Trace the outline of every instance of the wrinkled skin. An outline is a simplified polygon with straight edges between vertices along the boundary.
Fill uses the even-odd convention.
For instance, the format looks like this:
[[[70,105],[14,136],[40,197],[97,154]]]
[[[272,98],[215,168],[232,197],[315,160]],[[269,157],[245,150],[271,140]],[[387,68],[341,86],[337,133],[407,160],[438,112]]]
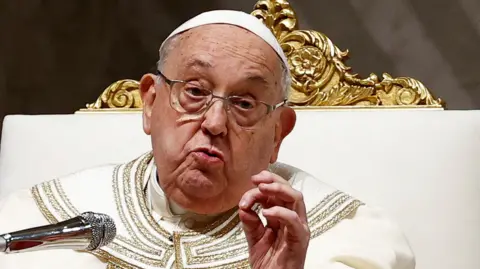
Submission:
[[[169,102],[170,87],[162,78],[149,73],[141,79],[141,92],[144,105],[143,116],[144,131],[151,136],[154,157],[157,166],[160,185],[169,199],[190,212],[212,215],[223,213],[239,205],[239,213],[250,248],[250,262],[253,268],[302,268],[309,239],[308,225],[306,226],[305,208],[301,194],[293,189],[284,179],[265,171],[269,164],[276,161],[282,140],[290,133],[295,124],[295,113],[290,107],[282,107],[265,116],[254,126],[248,129],[238,126],[221,100],[216,99],[212,105],[202,116],[191,119],[173,109]],[[168,78],[195,82],[219,96],[249,96],[272,105],[282,101],[280,60],[272,48],[255,34],[236,26],[215,24],[200,26],[181,34],[174,42],[173,49],[169,52],[161,71]],[[269,223],[265,228],[251,206],[258,201],[266,210],[264,214]],[[205,151],[215,151],[217,158],[211,158],[205,155]]]

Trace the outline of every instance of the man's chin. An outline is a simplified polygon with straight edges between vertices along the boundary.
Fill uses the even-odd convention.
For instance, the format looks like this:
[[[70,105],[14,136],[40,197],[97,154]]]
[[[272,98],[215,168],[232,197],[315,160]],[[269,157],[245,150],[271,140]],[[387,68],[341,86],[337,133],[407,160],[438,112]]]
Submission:
[[[177,185],[185,195],[196,198],[203,199],[212,199],[221,195],[221,193],[225,190],[226,186],[226,180],[222,180],[221,178],[204,175],[204,173],[200,171],[192,171],[194,175],[189,175],[183,178],[181,178]]]
[[[219,188],[213,185],[206,184],[202,182],[196,182],[194,183],[186,184],[178,188],[171,198],[178,204],[182,207],[188,211],[193,212],[197,214],[214,215],[222,212],[228,209],[228,205],[224,204],[225,200],[223,196],[225,193],[223,188]]]

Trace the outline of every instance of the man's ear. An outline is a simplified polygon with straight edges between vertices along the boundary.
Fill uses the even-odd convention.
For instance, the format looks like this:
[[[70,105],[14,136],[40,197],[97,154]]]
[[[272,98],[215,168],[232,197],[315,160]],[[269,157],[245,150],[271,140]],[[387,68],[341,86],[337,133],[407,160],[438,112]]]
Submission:
[[[141,97],[143,104],[143,126],[144,132],[149,136],[151,132],[151,116],[156,96],[155,86],[155,82],[156,76],[152,74],[145,74],[140,81],[140,91]]]
[[[280,116],[279,120],[277,123],[275,128],[274,147],[273,153],[270,160],[270,164],[276,162],[282,141],[293,129],[295,125],[296,121],[296,113],[292,108],[288,107],[283,107]]]

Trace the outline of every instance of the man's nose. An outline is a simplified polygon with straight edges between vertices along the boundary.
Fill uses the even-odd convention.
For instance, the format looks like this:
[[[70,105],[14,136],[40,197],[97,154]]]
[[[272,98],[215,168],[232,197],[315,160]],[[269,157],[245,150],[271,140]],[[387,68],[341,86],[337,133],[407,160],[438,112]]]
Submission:
[[[227,114],[225,100],[219,99],[213,99],[212,104],[208,107],[206,112],[205,112],[203,121],[201,125],[202,130],[214,136],[225,136],[227,133],[227,128],[228,116]]]

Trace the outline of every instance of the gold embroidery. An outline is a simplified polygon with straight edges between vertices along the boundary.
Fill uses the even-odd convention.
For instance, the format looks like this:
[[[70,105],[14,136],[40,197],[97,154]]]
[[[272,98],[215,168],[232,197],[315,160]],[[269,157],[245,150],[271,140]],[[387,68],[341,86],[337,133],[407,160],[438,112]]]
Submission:
[[[314,227],[329,216],[339,208],[349,199],[350,199],[350,196],[343,194],[338,198],[326,209],[316,216],[308,220],[309,225],[310,227]]]
[[[42,188],[49,201],[49,202],[58,214],[60,214],[61,218],[61,220],[66,220],[71,218],[74,216],[70,216],[64,209],[54,196],[54,194],[51,187],[50,182],[47,182],[42,184]]]
[[[80,212],[75,208],[63,189],[62,185],[58,179],[54,179],[53,182],[54,185],[61,199],[65,204],[68,209],[71,212],[76,216],[80,215]]]
[[[56,223],[60,220],[54,216],[46,206],[39,192],[39,188],[41,187],[46,196],[49,203],[54,208],[55,212],[59,213],[62,219],[68,219],[70,217],[56,198],[50,182],[46,182],[32,188],[32,194],[36,202],[38,207],[42,213],[50,223]],[[152,266],[163,266],[163,262],[153,258],[147,257],[139,253],[124,247],[114,242],[118,240],[134,248],[139,248],[138,245],[128,239],[118,235],[117,236],[114,241],[104,249],[111,249],[120,254]],[[63,196],[67,198],[60,183],[54,181],[54,186],[61,197]],[[79,212],[73,206],[69,200],[62,198],[62,199],[72,212]],[[153,255],[159,255],[153,248],[140,248],[142,250],[148,254]],[[104,250],[97,250],[96,253],[104,253],[101,256],[110,258],[115,257]]]
[[[148,209],[145,195],[143,191],[143,187],[146,179],[145,176],[145,172],[149,163],[153,159],[153,154],[149,153],[142,158],[137,168],[135,175],[135,193],[129,189],[124,191],[132,195],[136,195],[137,201],[139,204],[141,210],[140,210],[143,216],[148,222],[153,229],[158,233],[162,235],[167,238],[171,235],[154,220]],[[131,182],[130,178],[124,178],[124,182],[126,181]],[[131,211],[130,214],[135,214],[136,212]],[[139,223],[142,227],[143,227],[143,223]]]
[[[197,236],[203,239],[184,243],[183,250],[185,252],[187,259],[187,264],[198,264],[208,260],[212,261],[221,257],[217,256],[207,256],[195,258],[192,254],[192,247],[208,243],[214,242],[214,240],[222,237],[233,229],[240,223],[237,215],[237,211],[234,207],[234,209],[200,231],[193,231],[193,230],[178,232],[173,235],[178,239],[174,241],[176,252],[176,266],[183,266],[181,254],[182,247],[181,238],[185,236],[188,237],[193,237]],[[145,173],[149,164],[153,158],[153,154],[149,153],[142,158],[136,169],[135,178],[135,188],[136,192],[134,195],[129,188],[125,193],[130,193],[134,196],[135,194],[143,215],[151,227],[161,234],[167,233],[162,227],[155,222],[148,209],[145,194],[144,196],[143,187],[148,179],[145,175]],[[239,249],[235,249],[222,255],[222,258],[227,258],[227,256],[234,257],[239,253]],[[223,224],[225,224],[221,230],[209,236],[206,235]],[[124,184],[128,184],[132,180],[124,177]],[[135,214],[134,210],[129,210],[131,214]],[[138,222],[139,226],[143,226],[142,222]],[[242,254],[246,252],[243,250]],[[148,232],[145,228],[144,230]]]
[[[162,268],[165,266],[163,259],[158,259],[150,257],[148,257],[139,253],[126,248],[115,243],[111,243],[109,246],[113,249],[114,249],[116,253],[120,254],[134,260],[148,265],[157,267]]]
[[[197,268],[215,268],[219,269],[234,268],[249,268],[248,255],[248,248],[238,216],[236,207],[208,226],[198,231],[191,230],[175,233],[173,243],[166,243],[169,233],[155,221],[148,210],[146,198],[143,191],[143,187],[147,180],[146,173],[149,164],[154,157],[149,153],[134,161],[114,168],[112,185],[118,213],[128,232],[130,238],[125,238],[120,235],[107,247],[91,253],[108,261],[107,268],[118,268],[127,269],[142,268],[146,265],[163,268],[182,268],[186,266],[193,266]],[[312,239],[320,235],[354,212],[362,203],[339,191],[336,191],[326,196],[321,202],[308,212],[309,224],[312,230]],[[71,202],[63,189],[60,181],[55,180],[36,186],[31,190],[38,207],[47,220],[52,223],[59,221],[53,214],[54,212],[64,219],[70,217],[68,211],[78,216],[78,211]],[[146,237],[146,241],[153,243],[155,247],[148,246],[140,241],[139,235]],[[211,267],[207,264],[220,260],[226,263]],[[140,267],[136,266],[118,257],[126,257],[128,261],[135,261]],[[47,204],[55,211],[51,212]],[[144,224],[142,217],[146,220]]]
[[[328,195],[317,205],[312,209],[308,211],[307,216],[308,219],[312,218],[316,213],[322,209],[325,205],[336,197],[343,194],[342,192],[337,190],[337,191],[334,192]]]
[[[158,265],[157,259],[148,260],[149,258],[139,253],[124,247],[115,242],[116,241],[121,242],[134,249],[137,248],[146,253],[150,255],[159,255],[155,250],[150,248],[146,248],[129,239],[124,237],[121,235],[117,235],[115,239],[112,243],[108,245],[107,249],[110,248],[119,253],[128,257],[132,257],[136,255],[143,261],[147,264],[154,265]],[[61,199],[60,200],[64,202],[67,208],[75,215],[80,215],[79,211],[75,208],[69,199],[66,195],[61,184],[58,180],[54,180],[53,183],[55,188]],[[50,189],[50,185],[44,189],[46,193],[50,193],[50,197],[56,200],[51,202],[53,204],[57,204],[60,209],[60,203],[55,197],[52,190]],[[64,209],[59,211],[64,217],[68,215]]]
[[[160,257],[162,257],[162,266],[166,266],[168,261],[173,254],[173,246],[164,242],[168,240],[169,233],[162,229],[163,233],[157,234],[151,233],[143,224],[139,219],[139,215],[136,210],[134,204],[135,201],[144,200],[140,197],[135,197],[130,185],[136,183],[131,181],[131,173],[132,169],[138,160],[130,163],[124,168],[123,176],[123,185],[124,199],[120,199],[117,195],[117,207],[122,208],[121,204],[123,200],[127,206],[127,212],[119,211],[119,212],[126,227],[128,227],[131,236],[136,236],[131,226],[135,226],[140,232],[153,246],[144,246],[162,250]],[[140,163],[143,163],[145,159],[151,159],[151,154],[147,154],[144,158],[141,159]],[[140,170],[145,170],[142,168],[137,168],[135,172],[135,179],[138,180],[137,176]],[[130,217],[132,224],[126,217],[126,213]],[[120,187],[117,181],[116,187]]]
[[[140,268],[129,263],[114,256],[107,252],[103,250],[97,250],[92,252],[92,254],[99,258],[103,260],[108,261],[108,265],[106,266],[115,266],[112,268],[131,269],[140,269]]]
[[[160,255],[159,253],[145,245],[140,243],[140,241],[137,236],[132,230],[129,224],[126,220],[123,211],[123,209],[119,201],[121,200],[119,192],[119,186],[117,182],[119,168],[123,165],[119,165],[114,167],[113,176],[112,187],[114,195],[116,202],[116,207],[122,222],[123,223],[132,239],[127,238],[121,235],[117,235],[116,239],[134,249],[137,248],[149,254],[154,255]],[[126,164],[127,166],[130,164]]]
[[[188,231],[175,233],[176,267],[179,268],[183,267],[182,253],[185,253],[187,265],[192,265],[206,263],[217,260],[231,259],[239,255],[249,253],[244,238],[234,240],[235,233],[221,243],[217,244],[211,245],[215,240],[222,237],[236,227],[239,221],[235,212],[235,219],[228,220],[228,215],[221,220],[212,224],[201,232],[193,231]],[[343,204],[351,197],[338,191],[327,196],[318,206],[308,212],[313,224],[317,225],[337,210],[341,209]],[[148,211],[143,190],[146,178],[145,174],[148,164],[153,157],[149,154],[140,160],[135,176],[136,190],[136,195],[143,215],[148,222],[156,231],[161,232],[165,230],[155,222]],[[213,255],[205,255],[207,251],[201,249],[197,252],[192,249],[203,244],[209,245],[210,250],[228,249],[223,253],[217,253]],[[339,219],[334,217],[323,225],[321,231],[323,232],[337,223],[331,220]],[[210,232],[225,221],[229,222],[223,228],[212,235],[206,236]],[[182,243],[182,236],[199,236],[200,240],[189,241]],[[319,211],[333,200],[335,201],[326,209],[318,214]],[[338,213],[339,215],[349,211],[343,210]]]
[[[179,269],[183,269],[182,254],[180,239],[180,235],[178,233],[174,233],[173,238],[175,250],[175,268]]]
[[[53,224],[58,222],[56,218],[48,209],[44,201],[40,195],[39,192],[39,185],[35,186],[31,189],[32,195],[37,206],[43,215],[47,220],[49,222]]]
[[[125,198],[123,200],[119,192],[120,186],[118,180],[118,175],[119,167],[116,167],[114,171],[113,187],[114,191],[114,195],[117,202],[116,205],[122,222],[126,227],[129,234],[134,240],[134,242],[140,244],[142,243],[140,239],[137,235],[133,230],[132,225],[139,226],[138,221],[133,212],[130,216],[134,224],[132,224],[127,220],[126,213],[122,205],[121,201],[125,201],[127,205],[127,210],[130,212],[134,211],[131,199],[129,194],[130,191],[129,182],[125,180],[130,177],[130,173],[133,166],[135,162],[129,162],[123,169],[123,184],[124,194]],[[146,231],[141,231],[144,236],[149,240],[151,236],[146,235]],[[157,244],[157,242],[152,242],[153,244]]]
[[[106,269],[125,269],[112,263],[110,263],[108,264]]]
[[[202,263],[193,258],[191,247],[194,246],[213,242],[215,239],[220,238],[237,226],[239,222],[239,220],[235,209],[226,214],[219,219],[198,232],[193,230],[178,232],[177,236],[181,237],[186,236],[196,236],[203,237],[203,239],[194,241],[196,243],[185,243],[184,250],[187,257],[187,264],[197,264]],[[160,232],[166,232],[163,228],[154,221],[149,211],[148,210],[143,190],[143,186],[147,183],[144,181],[148,179],[145,175],[146,169],[153,156],[149,154],[142,159],[137,169],[135,184],[136,182],[136,193],[143,215],[154,229]],[[236,216],[219,232],[211,236],[207,236],[205,235],[227,221],[235,215]],[[213,261],[216,257],[213,256],[209,257],[201,257],[200,259],[210,260]],[[236,254],[234,250],[229,254]],[[223,255],[229,255],[227,253]]]
[[[311,239],[312,239],[322,234],[337,224],[346,217],[356,210],[359,206],[363,205],[363,203],[357,200],[355,200],[351,202],[346,206],[337,214],[332,217],[334,218],[332,218],[325,223],[319,227],[315,228],[311,231]]]
[[[187,262],[189,265],[211,262],[215,260],[223,259],[230,259],[235,257],[240,254],[239,249],[230,250],[223,253],[206,256],[196,256],[192,255],[192,248],[196,247],[201,245],[208,244],[214,241],[212,238],[221,238],[225,236],[229,232],[233,229],[241,230],[239,217],[235,213],[235,218],[231,221],[225,226],[217,232],[211,236],[204,236],[203,239],[197,240],[193,242],[188,242],[184,243],[185,247],[185,251],[187,258]],[[235,242],[229,243],[231,244],[224,245],[225,248],[229,246],[236,245]],[[245,252],[241,253],[244,254]]]

